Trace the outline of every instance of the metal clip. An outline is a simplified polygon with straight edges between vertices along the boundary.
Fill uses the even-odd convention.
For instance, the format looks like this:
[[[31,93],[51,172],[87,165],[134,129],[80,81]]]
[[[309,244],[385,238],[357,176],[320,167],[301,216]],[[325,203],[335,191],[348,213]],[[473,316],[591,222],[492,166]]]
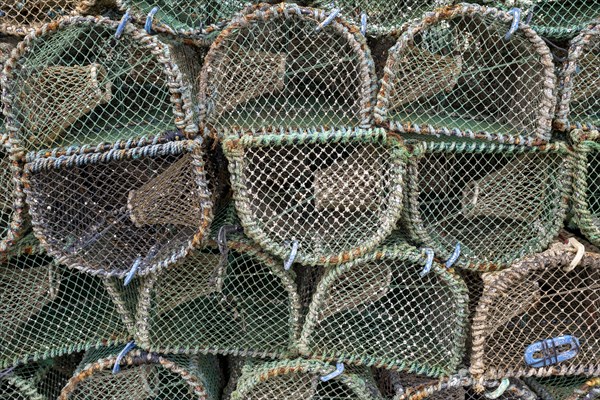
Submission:
[[[158,6],[154,6],[147,16],[146,19],[144,28],[147,33],[150,34],[152,33],[152,25],[153,19],[156,13],[158,12],[159,8]]]
[[[120,364],[123,358],[136,346],[135,341],[130,341],[130,342],[125,345],[125,346],[118,355],[116,359],[115,364],[112,370],[112,374],[116,374],[120,372]]]
[[[328,25],[339,15],[340,11],[340,9],[336,8],[331,11],[331,12],[328,17],[315,28],[315,32],[317,33],[319,32]]]
[[[485,393],[485,397],[489,399],[497,399],[501,397],[506,391],[509,387],[510,386],[510,382],[508,378],[503,378],[499,386],[492,392]]]
[[[284,263],[284,268],[286,271],[290,269],[293,264],[294,261],[297,254],[298,248],[298,241],[294,239],[291,243],[291,250],[290,254],[288,258]]]
[[[504,41],[509,41],[514,33],[518,30],[520,22],[521,14],[521,9],[516,7],[507,12],[512,15],[513,15],[513,20],[511,26],[509,30],[504,37]]]
[[[130,14],[130,10],[127,10],[119,23],[115,34],[115,39],[120,39],[124,31],[125,27],[130,20],[131,18]]]
[[[460,256],[461,250],[461,246],[460,242],[457,242],[453,252],[448,260],[446,261],[445,265],[447,269],[450,269],[458,259]]]
[[[331,373],[324,376],[320,377],[321,382],[326,382],[339,376],[344,372],[344,364],[342,363],[336,363],[336,369],[332,372]]]
[[[426,254],[426,263],[423,269],[420,273],[420,276],[423,277],[427,275],[430,271],[432,267],[434,257],[434,253],[433,249],[429,248],[425,248],[421,250]]]
[[[527,347],[524,355],[526,363],[530,366],[536,368],[544,367],[563,362],[575,357],[579,353],[580,347],[579,341],[576,337],[569,335],[565,335],[536,342]],[[569,344],[569,349],[558,353],[558,348]],[[541,353],[542,358],[535,357],[535,353]]]
[[[362,14],[361,12],[361,26],[360,31],[363,36],[366,36],[367,28],[367,13],[363,12]]]

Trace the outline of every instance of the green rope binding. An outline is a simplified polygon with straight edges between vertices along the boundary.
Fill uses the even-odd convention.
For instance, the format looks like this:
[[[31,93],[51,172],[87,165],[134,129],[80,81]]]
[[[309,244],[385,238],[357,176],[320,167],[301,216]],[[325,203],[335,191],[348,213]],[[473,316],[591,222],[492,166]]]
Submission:
[[[573,191],[572,202],[575,215],[575,221],[582,232],[589,241],[596,245],[600,245],[600,199],[597,197],[600,192],[600,188],[597,183],[597,170],[600,159],[600,144],[596,141],[599,136],[597,131],[592,131],[585,134],[581,131],[574,131],[572,136],[578,136],[580,133],[585,139],[575,144]]]

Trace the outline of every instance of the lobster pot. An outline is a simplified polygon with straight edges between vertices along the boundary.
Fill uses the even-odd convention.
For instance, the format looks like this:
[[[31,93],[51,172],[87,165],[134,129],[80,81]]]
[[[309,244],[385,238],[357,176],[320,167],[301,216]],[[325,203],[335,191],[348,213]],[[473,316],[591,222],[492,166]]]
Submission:
[[[213,353],[265,357],[286,357],[296,349],[299,326],[299,302],[293,275],[284,271],[282,264],[256,251],[253,246],[230,241],[227,245],[228,250],[221,254],[213,247],[196,250],[176,267],[149,276],[140,283],[140,300],[137,317],[136,343],[143,348],[162,353]]]
[[[562,376],[558,377],[534,378],[533,377],[524,379],[527,383],[538,395],[540,399],[565,400],[591,400],[597,398],[600,394],[600,378],[595,378],[583,376]]]
[[[474,141],[432,141],[417,143],[409,167],[405,212],[405,221],[412,240],[433,249],[436,255],[448,260],[459,242],[461,247],[458,263],[461,267],[482,271],[504,268],[520,257],[545,249],[558,232],[562,224],[566,210],[565,196],[569,193],[571,182],[571,159],[563,143],[536,148],[508,145],[499,145]]]
[[[600,24],[590,26],[570,42],[569,53],[562,72],[563,86],[559,103],[555,127],[560,130],[583,129],[588,130],[600,128],[600,100],[598,100],[600,81]],[[600,2],[596,6],[600,17]]]
[[[116,39],[117,22],[103,18],[83,17],[71,17],[28,35],[6,63],[6,89],[3,98],[9,133],[14,143],[15,151],[36,151],[42,149],[88,145],[136,138],[142,136],[161,136],[175,131],[188,136],[198,133],[194,123],[189,82],[175,62],[177,48],[164,44],[155,36],[151,36],[130,24],[126,25],[121,37]]]
[[[384,240],[394,227],[401,211],[402,187],[407,152],[400,142],[382,130],[342,129],[327,131],[298,131],[287,134],[247,135],[227,138],[222,145],[228,160],[236,208],[246,234],[265,249],[285,260],[297,246],[296,262],[307,265],[335,265],[356,257],[372,249]]]
[[[293,129],[321,126],[368,126],[372,121],[371,115],[376,85],[374,65],[364,37],[340,18],[328,19],[328,14],[321,10],[300,7],[294,4],[281,3],[275,6],[262,4],[237,17],[221,32],[209,51],[199,80],[201,113],[204,123],[221,131],[231,128],[246,130],[259,130],[266,127]]]
[[[376,122],[401,133],[436,134],[485,139],[517,144],[533,144],[549,141],[551,125],[556,100],[554,92],[556,79],[550,51],[543,40],[526,25],[521,25],[509,40],[504,40],[513,20],[512,15],[503,11],[473,4],[461,4],[435,10],[422,20],[407,28],[390,51],[375,112]]]
[[[289,360],[262,362],[247,360],[230,400],[253,399],[268,400],[272,399],[291,400],[301,399],[308,400],[314,399],[341,400],[351,399],[370,400],[380,400],[381,398],[372,377],[368,371],[358,368],[346,370],[342,374],[324,382],[320,378],[329,374],[336,370],[335,366],[315,360],[296,359]]]
[[[569,245],[555,243],[550,249],[542,253],[523,259],[505,271],[484,275],[484,291],[477,307],[472,327],[473,341],[470,370],[475,377],[485,377],[494,379],[507,376],[529,376],[570,375],[599,372],[600,335],[597,314],[600,303],[600,290],[597,284],[600,274],[600,254],[585,252],[579,254]]]
[[[206,400],[217,400],[221,389],[222,373],[217,358],[210,356],[166,356],[135,350],[119,360],[116,355],[119,349],[113,348],[100,348],[92,350],[85,354],[83,362],[62,390],[58,400],[122,400],[131,399],[140,400],[159,399]],[[121,370],[116,373],[111,372],[117,362]]]
[[[359,259],[328,270],[318,284],[303,327],[300,343],[301,354],[314,358],[395,369],[416,371],[431,376],[447,375],[456,369],[463,355],[467,324],[467,310],[468,292],[465,284],[458,276],[435,263],[427,270],[425,257],[411,246],[399,242],[387,245]]]
[[[144,275],[170,264],[183,257],[202,240],[212,219],[212,201],[205,178],[203,149],[200,141],[176,141],[159,144],[141,141],[134,143],[119,142],[114,146],[98,147],[88,153],[83,150],[76,154],[57,156],[56,152],[48,156],[31,157],[26,165],[26,180],[28,200],[35,232],[51,255],[57,257],[66,265],[94,275],[124,277],[130,272]]]

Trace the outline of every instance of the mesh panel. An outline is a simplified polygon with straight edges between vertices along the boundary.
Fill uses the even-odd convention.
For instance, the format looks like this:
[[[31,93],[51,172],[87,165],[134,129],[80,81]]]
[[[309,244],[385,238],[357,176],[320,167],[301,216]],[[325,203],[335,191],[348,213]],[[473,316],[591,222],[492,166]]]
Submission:
[[[293,360],[266,362],[259,362],[249,361],[244,367],[236,389],[231,396],[232,400],[248,399],[259,400],[269,400],[273,399],[290,400],[300,399],[305,400],[317,399],[322,400],[343,400],[350,399],[375,400],[381,398],[369,373],[365,370],[350,370],[326,382],[322,382],[319,378],[332,372],[336,367],[317,361],[299,359]]]
[[[387,136],[383,130],[342,130],[333,131],[305,131],[279,135],[245,135],[239,139],[231,137],[225,141],[223,147],[229,163],[236,207],[246,234],[270,252],[282,258],[287,258],[294,243],[298,244],[297,262],[310,265],[341,263],[365,253],[381,243],[394,227],[401,211],[402,186],[406,156],[405,148],[395,139]]]
[[[449,374],[455,370],[462,357],[466,332],[467,314],[467,288],[460,278],[444,269],[436,263],[428,274],[420,277],[426,260],[411,246],[399,243],[386,246],[362,258],[327,271],[318,284],[302,332],[300,347],[302,353],[313,358],[345,361],[354,363],[417,371],[430,375]]]
[[[566,377],[563,376],[559,377],[535,378],[526,378],[525,380],[530,387],[535,391],[541,400],[590,400],[597,399],[600,395],[600,379],[583,376],[572,376]]]
[[[558,120],[555,124],[556,129],[565,130],[579,128],[591,129],[600,127],[600,102],[599,97],[600,77],[600,24],[591,27],[572,40],[570,44],[569,54],[562,73],[563,77],[563,86],[558,109]],[[596,7],[600,8],[600,4]]]
[[[493,144],[482,142],[423,142],[417,146],[409,167],[405,217],[412,239],[434,249],[436,255],[447,260],[458,241],[462,246],[458,263],[462,267],[484,271],[506,267],[518,258],[544,249],[558,232],[565,216],[565,197],[570,189],[570,162],[565,147],[560,145],[537,148]]]
[[[151,37],[129,23],[120,39],[114,39],[117,23],[103,18],[74,17],[46,27],[45,30],[30,34],[18,48],[18,52],[6,63],[7,91],[3,98],[9,131],[16,141],[15,145],[28,151],[59,147],[94,145],[103,142],[115,142],[120,139],[131,139],[141,136],[158,136],[178,131],[192,136],[198,132],[193,122],[191,95],[182,72],[173,61],[170,51],[177,52],[176,46],[170,49],[155,36]]]
[[[160,144],[139,142],[135,145],[123,142],[88,153],[82,151],[76,155],[35,158],[26,165],[27,192],[34,228],[51,254],[58,257],[67,265],[92,274],[123,277],[132,269],[143,275],[172,263],[184,256],[204,237],[212,218],[212,203],[204,173],[203,150],[200,141],[177,141]]]
[[[539,376],[591,373],[600,371],[600,332],[597,315],[600,307],[600,255],[586,252],[579,265],[570,270],[575,250],[569,246],[557,243],[545,252],[525,259],[505,271],[486,275],[484,291],[477,308],[473,326],[473,348],[471,362],[471,371],[474,375],[494,378],[532,374]],[[560,341],[569,337],[575,338]]]
[[[470,4],[463,4],[438,9],[403,34],[390,52],[375,114],[376,121],[400,132],[437,134],[494,139],[509,143],[528,144],[550,140],[551,121],[556,99],[554,93],[556,76],[548,48],[541,38],[523,24],[508,42],[503,38],[511,26],[512,16],[498,10]]]
[[[281,263],[255,251],[253,247],[229,241],[229,250],[225,259],[218,252],[210,247],[195,251],[176,268],[169,269],[158,275],[149,276],[141,286],[141,297],[137,322],[136,340],[142,347],[161,352],[212,353],[278,357],[288,355],[295,349],[299,327],[299,302],[293,276],[283,270]]]
[[[585,141],[577,145],[575,156],[574,179],[574,191],[572,200],[576,218],[577,224],[586,238],[596,245],[600,245],[600,179],[599,175],[600,167],[600,144],[592,141]]]
[[[287,128],[309,128],[319,126],[353,126],[370,124],[376,80],[373,62],[364,37],[338,17],[317,32],[317,29],[327,16],[326,12],[282,3],[277,6],[262,5],[252,13],[236,18],[219,36],[208,53],[200,80],[200,95],[201,113],[206,124],[219,130],[231,128],[257,130],[264,127]]]
[[[155,399],[176,399],[189,400],[196,399],[217,400],[220,394],[221,386],[221,373],[218,360],[214,357],[203,356],[199,357],[175,356],[162,357],[156,354],[134,351],[125,356],[120,363],[121,371],[115,375],[111,371],[117,359],[114,355],[105,356],[108,349],[101,348],[85,355],[85,360],[89,363],[75,374],[61,392],[59,400],[76,399],[136,400]]]

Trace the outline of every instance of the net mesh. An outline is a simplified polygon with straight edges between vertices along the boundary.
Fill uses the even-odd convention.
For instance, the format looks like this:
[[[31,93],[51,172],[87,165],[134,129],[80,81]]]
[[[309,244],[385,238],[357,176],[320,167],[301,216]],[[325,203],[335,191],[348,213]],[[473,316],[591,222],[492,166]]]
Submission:
[[[118,350],[107,348],[91,349],[84,357],[84,361],[88,364],[79,368],[63,389],[60,395],[59,400],[78,399],[143,400],[152,398],[192,400],[217,400],[220,394],[222,377],[219,362],[214,356],[160,356],[156,354],[135,350],[124,357],[120,363],[120,372],[113,374],[112,369],[118,358],[114,355]]]
[[[114,38],[118,23],[104,18],[72,17],[28,35],[5,65],[6,89],[3,98],[9,133],[17,148],[32,151],[52,148],[88,145],[136,138],[142,136],[159,136],[179,133],[183,136],[195,135],[198,129],[194,122],[189,79],[175,63],[175,56],[184,46],[169,46],[161,42],[157,36],[150,36],[128,23],[120,39]]]
[[[324,11],[283,3],[277,6],[261,5],[251,12],[233,20],[220,34],[210,49],[199,81],[201,113],[204,123],[217,130],[219,134],[228,129],[259,130],[264,127],[297,129],[321,126],[367,126],[372,122],[371,114],[376,87],[375,70],[365,38],[339,18],[325,25],[327,15]]]
[[[405,221],[413,240],[433,249],[436,255],[447,260],[458,242],[462,247],[457,263],[462,267],[483,271],[507,267],[514,261],[526,255],[545,249],[562,225],[566,210],[565,198],[571,186],[570,159],[565,146],[561,144],[535,148],[470,141],[430,141],[417,144],[409,166],[405,211]]]
[[[161,143],[140,141],[135,143],[118,142],[113,146],[98,147],[90,152],[82,151],[68,156],[54,153],[46,157],[32,158],[26,166],[27,193],[34,229],[50,252],[68,266],[93,274],[124,277],[133,268],[140,275],[159,269],[183,257],[202,240],[212,219],[212,201],[206,180],[204,165],[204,151],[200,141],[177,141]]]
[[[473,347],[470,368],[473,375],[494,378],[509,376],[535,375],[539,376],[558,375],[591,374],[600,372],[600,332],[597,315],[600,304],[600,254],[587,252],[576,266],[571,265],[577,251],[569,245],[556,243],[545,252],[526,258],[504,271],[484,276],[484,291],[477,308],[473,324]]]
[[[597,398],[600,394],[600,380],[597,378],[592,378],[584,376],[569,376],[567,377],[562,376],[558,377],[536,378],[525,378],[526,383],[535,391],[540,400],[592,400]]]
[[[375,112],[375,121],[399,132],[438,134],[499,140],[506,143],[529,144],[544,142],[550,140],[551,124],[556,100],[554,92],[556,79],[553,64],[547,44],[524,24],[508,41],[503,38],[509,30],[513,18],[510,14],[491,8],[470,4],[461,4],[437,9],[421,21],[407,29],[390,52]]]
[[[384,240],[394,227],[401,211],[402,184],[407,153],[399,141],[388,135],[383,130],[342,129],[329,131],[300,131],[281,135],[275,134],[226,138],[223,148],[228,159],[236,208],[246,234],[268,251],[284,259],[288,257],[293,247],[297,244],[296,261],[308,265],[339,264],[372,249]]]

